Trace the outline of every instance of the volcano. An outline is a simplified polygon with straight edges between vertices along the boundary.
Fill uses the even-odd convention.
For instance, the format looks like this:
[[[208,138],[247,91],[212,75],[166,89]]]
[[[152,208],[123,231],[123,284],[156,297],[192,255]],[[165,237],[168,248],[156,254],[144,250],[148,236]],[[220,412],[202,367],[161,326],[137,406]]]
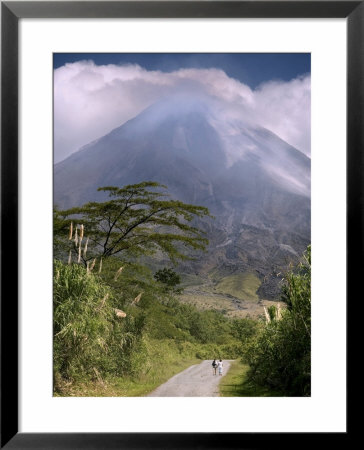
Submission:
[[[211,97],[177,95],[165,98],[152,105],[137,116],[99,139],[88,144],[54,167],[54,202],[61,209],[80,205],[89,201],[105,201],[104,193],[97,192],[97,188],[104,186],[121,186],[147,181],[156,181],[167,186],[172,197],[189,203],[208,207],[215,219],[198,223],[206,232],[210,242],[208,254],[203,256],[199,261],[182,266],[184,271],[202,274],[217,273],[225,275],[244,272],[255,273],[261,282],[258,292],[260,298],[275,299],[279,291],[278,273],[286,269],[291,262],[296,262],[310,241],[310,159],[301,152],[270,131],[238,116],[221,102]]]

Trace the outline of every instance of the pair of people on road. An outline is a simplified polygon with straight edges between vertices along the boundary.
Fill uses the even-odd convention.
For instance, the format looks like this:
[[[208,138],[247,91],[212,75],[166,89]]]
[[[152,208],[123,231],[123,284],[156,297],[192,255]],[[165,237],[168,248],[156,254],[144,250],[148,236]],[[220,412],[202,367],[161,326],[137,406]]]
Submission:
[[[222,376],[223,364],[221,359],[218,361],[217,362],[215,358],[212,363],[213,371],[213,375],[216,375],[217,368],[220,376]]]

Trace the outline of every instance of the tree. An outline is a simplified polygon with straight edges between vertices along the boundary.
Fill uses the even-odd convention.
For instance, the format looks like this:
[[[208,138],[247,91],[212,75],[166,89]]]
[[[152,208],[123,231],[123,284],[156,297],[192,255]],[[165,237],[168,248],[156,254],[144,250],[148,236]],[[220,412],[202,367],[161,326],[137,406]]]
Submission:
[[[82,237],[85,243],[80,243],[80,236],[70,240],[72,252],[76,253],[84,264],[96,257],[106,258],[116,255],[122,255],[136,256],[144,254],[152,254],[159,250],[163,252],[174,262],[178,259],[191,259],[185,254],[185,249],[200,250],[205,250],[208,242],[199,229],[189,224],[194,218],[199,217],[210,216],[207,208],[200,206],[189,205],[177,200],[173,200],[164,192],[160,192],[167,187],[155,182],[143,182],[138,184],[121,187],[102,187],[97,190],[109,193],[110,200],[102,203],[96,202],[90,202],[82,206],[63,211],[57,211],[57,225],[55,233],[60,229],[64,234],[64,229],[59,222],[61,217],[69,225],[75,222],[74,229],[80,228],[82,223]],[[88,238],[93,245],[86,244]],[[84,246],[81,252],[81,244]]]
[[[164,268],[159,270],[154,274],[154,278],[165,286],[166,290],[170,290],[174,292],[175,293],[180,293],[182,292],[182,288],[177,288],[177,287],[181,282],[180,274],[179,276],[176,272],[169,268]]]

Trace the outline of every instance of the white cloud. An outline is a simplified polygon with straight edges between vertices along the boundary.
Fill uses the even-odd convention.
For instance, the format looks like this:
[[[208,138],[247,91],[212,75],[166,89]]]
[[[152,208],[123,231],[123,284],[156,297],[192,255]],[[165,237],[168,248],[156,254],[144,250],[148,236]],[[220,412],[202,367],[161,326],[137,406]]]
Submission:
[[[54,114],[55,162],[60,161],[84,145],[104,135],[133,117],[160,98],[175,92],[193,92],[200,91],[218,98],[234,116],[250,119],[262,126],[267,128],[292,145],[309,155],[310,151],[310,77],[306,76],[286,82],[275,81],[264,84],[252,91],[247,85],[229,77],[221,69],[182,69],[169,73],[157,71],[148,71],[137,65],[111,65],[97,66],[91,61],[81,61],[60,67],[54,71]]]
[[[310,134],[311,122],[310,108],[311,102],[311,80],[309,76],[297,78],[288,82],[270,82],[263,85],[255,92],[256,106],[255,110],[256,118],[260,120],[262,125],[275,133],[280,137],[306,154],[310,155],[310,150],[311,132]]]

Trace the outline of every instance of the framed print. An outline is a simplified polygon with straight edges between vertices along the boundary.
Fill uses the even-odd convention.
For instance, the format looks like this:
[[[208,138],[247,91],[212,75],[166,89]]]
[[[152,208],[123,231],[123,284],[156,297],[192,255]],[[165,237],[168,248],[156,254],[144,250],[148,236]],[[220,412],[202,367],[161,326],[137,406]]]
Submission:
[[[291,446],[298,437],[305,440],[335,433],[335,439],[347,440],[347,303],[355,293],[363,264],[354,257],[362,247],[363,51],[363,2],[186,1],[82,2],[2,2],[2,101],[1,186],[2,192],[1,445],[7,448],[188,448],[258,448],[277,439]],[[311,291],[311,241],[312,245],[312,296]]]

